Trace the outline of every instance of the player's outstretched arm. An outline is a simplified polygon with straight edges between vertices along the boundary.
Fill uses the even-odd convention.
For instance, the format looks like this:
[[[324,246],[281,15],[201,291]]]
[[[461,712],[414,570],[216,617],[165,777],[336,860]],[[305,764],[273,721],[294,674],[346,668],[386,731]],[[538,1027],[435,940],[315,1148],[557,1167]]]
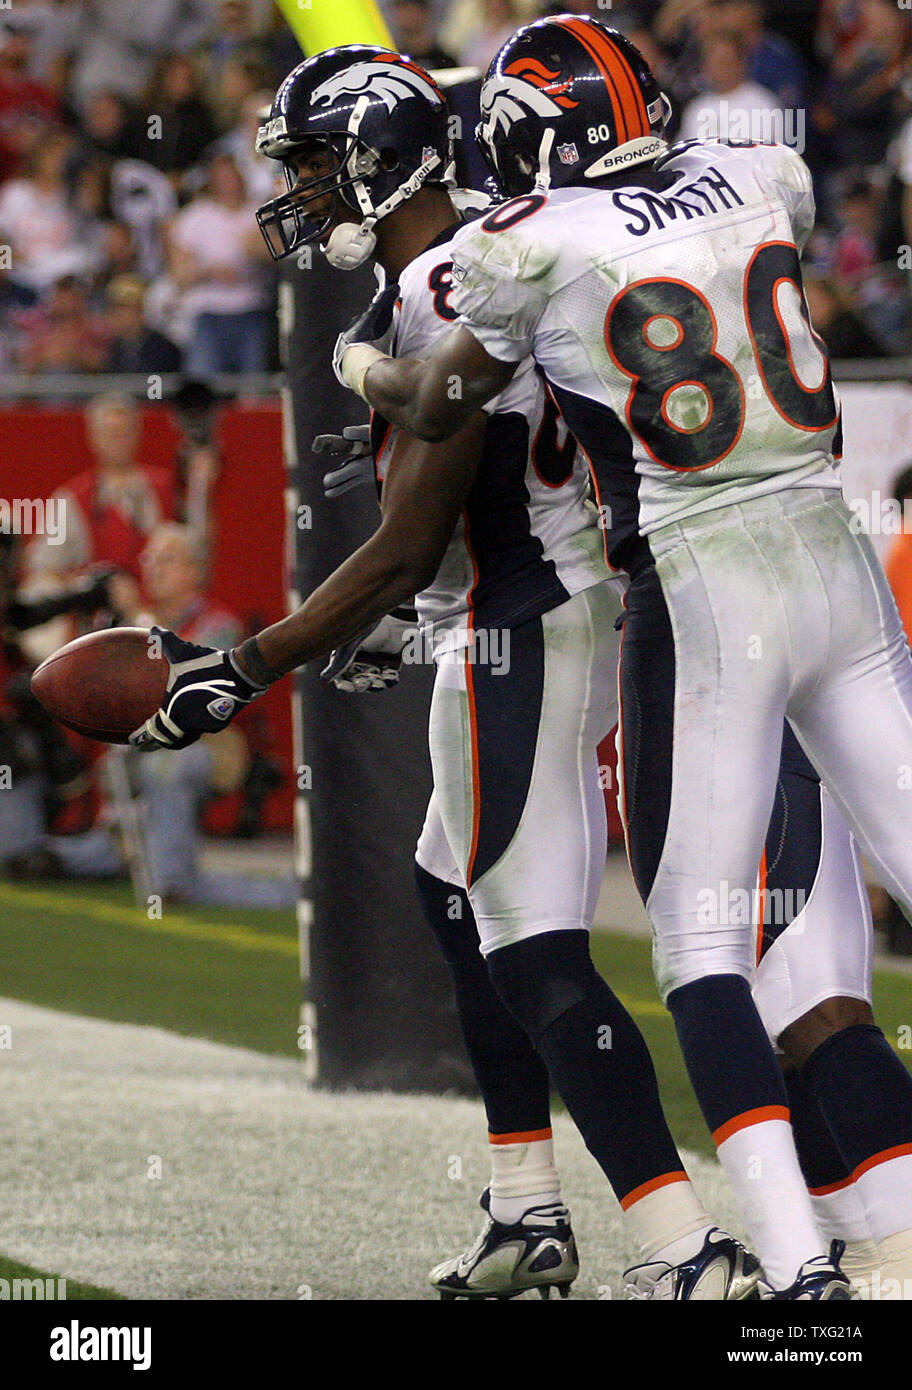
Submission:
[[[381,524],[373,536],[312,593],[300,609],[230,652],[194,646],[165,631],[159,633],[171,670],[165,705],[129,739],[138,749],[183,748],[206,732],[224,727],[236,713],[282,675],[358,636],[430,583],[440,564],[478,466],[487,419],[477,412],[457,434],[443,444],[431,445],[403,434],[396,440],[383,493]]]
[[[376,533],[308,597],[301,609],[258,635],[253,660],[259,659],[277,677],[347,642],[427,586],[435,575],[451,537],[478,464],[487,420],[477,411],[458,433],[443,443],[432,445],[401,433],[395,443],[382,498],[382,521]],[[239,663],[255,677],[246,643],[237,653]]]
[[[477,410],[504,389],[516,371],[519,362],[505,362],[491,356],[467,328],[458,325],[441,340],[429,359],[388,357],[368,343],[337,344],[336,367],[340,379],[391,422],[427,442],[441,442],[453,436]]]

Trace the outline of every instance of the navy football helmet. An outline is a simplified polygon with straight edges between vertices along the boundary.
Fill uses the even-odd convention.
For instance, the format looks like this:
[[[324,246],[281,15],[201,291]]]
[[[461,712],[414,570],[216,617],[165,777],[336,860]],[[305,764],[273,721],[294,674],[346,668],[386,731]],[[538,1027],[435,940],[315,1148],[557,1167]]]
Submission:
[[[481,92],[481,120],[475,135],[493,176],[508,198],[524,194],[536,187],[545,189],[589,182],[659,157],[667,147],[662,135],[671,107],[642,55],[626,37],[591,18],[561,14],[524,26],[508,39],[490,65]]]
[[[449,184],[452,180],[453,153],[445,98],[432,77],[408,58],[380,47],[352,45],[326,51],[301,63],[284,80],[275,97],[268,120],[259,128],[256,150],[282,163],[288,191],[260,207],[256,217],[272,256],[277,260],[306,244],[322,239],[342,206],[357,217],[332,231],[325,250],[332,264],[349,269],[363,262],[375,247],[373,226],[426,184]],[[291,161],[298,155],[320,153],[326,158],[327,172],[302,181]],[[313,204],[325,202],[327,193],[332,196],[317,216]]]

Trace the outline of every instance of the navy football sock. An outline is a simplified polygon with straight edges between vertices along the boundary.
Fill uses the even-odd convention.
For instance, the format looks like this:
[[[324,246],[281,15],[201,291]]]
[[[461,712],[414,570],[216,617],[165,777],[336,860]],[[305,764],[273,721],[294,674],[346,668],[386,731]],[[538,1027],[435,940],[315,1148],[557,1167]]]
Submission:
[[[849,1172],[853,1173],[873,1157],[912,1144],[912,1079],[900,1060],[893,1052],[880,1029],[874,1025],[862,1024],[843,1029],[819,1045],[802,1068],[802,1075],[815,1097]]]
[[[426,919],[436,936],[452,976],[461,1028],[473,1070],[485,1105],[489,1132],[496,1135],[536,1132],[550,1128],[550,1089],[547,1069],[529,1039],[495,991],[479,947],[479,937],[473,913],[466,892],[429,874],[416,862],[415,873],[419,899]]]
[[[652,1060],[636,1024],[593,966],[589,953],[588,933],[581,929],[545,933],[493,952],[487,957],[491,978],[505,1003],[538,1047],[555,1086],[589,1148],[621,1201],[644,1184],[671,1173],[683,1173],[683,1165],[663,1115]]]
[[[796,1147],[803,1175],[810,1191],[815,1192],[834,1187],[850,1179],[850,1171],[840,1152],[812,1091],[798,1069],[790,1067],[784,1074]]]
[[[736,975],[706,976],[670,992],[667,1003],[675,1025],[690,1080],[707,1125],[714,1136],[736,1117],[768,1107],[788,1110],[785,1084],[766,1032],[758,1014],[747,981]]]

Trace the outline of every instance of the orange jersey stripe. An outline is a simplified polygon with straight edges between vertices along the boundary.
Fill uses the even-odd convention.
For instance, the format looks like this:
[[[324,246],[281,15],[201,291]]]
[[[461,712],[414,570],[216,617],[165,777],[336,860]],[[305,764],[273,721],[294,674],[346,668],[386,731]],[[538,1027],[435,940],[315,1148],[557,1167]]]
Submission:
[[[548,1140],[552,1139],[552,1129],[548,1127],[540,1130],[510,1133],[506,1134],[489,1134],[489,1143],[493,1145],[504,1145],[518,1143],[528,1143]]]
[[[761,963],[764,935],[764,915],[765,891],[767,883],[767,857],[765,846],[760,862],[759,877],[759,899],[756,952],[756,964]]]
[[[753,1109],[734,1117],[714,1131],[712,1136],[717,1147],[734,1134],[745,1128],[774,1120],[783,1120],[788,1122],[790,1118],[790,1112],[787,1106],[766,1106]]]
[[[665,1186],[675,1183],[689,1180],[687,1173],[682,1170],[678,1170],[660,1176],[640,1185],[620,1200],[620,1204],[623,1210],[628,1210],[633,1205],[649,1194]]]

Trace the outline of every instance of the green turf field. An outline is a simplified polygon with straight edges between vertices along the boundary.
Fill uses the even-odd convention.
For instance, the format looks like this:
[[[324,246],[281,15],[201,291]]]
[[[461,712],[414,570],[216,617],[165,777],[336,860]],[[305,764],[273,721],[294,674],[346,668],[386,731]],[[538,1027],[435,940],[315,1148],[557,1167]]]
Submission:
[[[273,910],[164,909],[162,921],[150,921],[134,906],[126,885],[93,886],[48,884],[34,888],[0,884],[0,995],[107,1020],[156,1025],[175,1032],[270,1053],[296,1055],[299,994],[296,927],[291,913]],[[595,962],[627,1004],[643,1030],[656,1063],[669,1122],[679,1143],[710,1155],[713,1149],[685,1077],[670,1019],[656,995],[647,940],[598,932],[592,940]],[[890,1042],[898,1046],[901,1027],[912,1021],[912,976],[879,971],[875,982],[878,1017]],[[899,1055],[908,1063],[912,1054],[899,1048]]]
[[[165,908],[162,921],[150,920],[133,905],[127,887],[43,884],[26,887],[0,882],[0,991],[25,1047],[8,1079],[14,1162],[7,1175],[13,1197],[7,1243],[21,1262],[0,1256],[0,1280],[66,1277],[68,1298],[250,1296],[293,1298],[300,1283],[314,1283],[314,1297],[427,1297],[426,1268],[470,1233],[486,1161],[480,1107],[448,1098],[308,1093],[300,1088],[295,1061],[299,998],[297,933],[291,912]],[[655,993],[648,940],[598,932],[592,941],[596,962],[640,1022],[655,1059],[668,1117],[703,1197],[723,1225],[737,1220],[682,1068],[672,1026]],[[617,1211],[605,1207],[603,1179],[564,1116],[558,1116],[562,1169],[587,1251],[583,1298],[618,1279],[628,1251]],[[901,1031],[912,1013],[912,976],[882,971],[875,982],[881,1025],[905,1062]],[[416,1225],[408,1266],[391,1273],[377,1237],[375,1190],[382,1173],[410,1174],[384,1189],[380,1228],[385,1231],[390,1202],[400,1223]],[[15,1008],[30,1005],[82,1016],[62,1030]],[[144,1178],[146,1155],[165,1152],[167,1180],[159,1187]],[[465,1157],[466,1180],[456,1185],[443,1176],[453,1154]],[[351,1135],[374,1135],[355,1166],[351,1162]],[[250,1049],[242,1053],[210,1053],[196,1038]],[[38,1240],[27,1214],[40,1208],[46,1215]],[[109,1024],[156,1026],[112,1035]],[[349,1242],[336,1248],[340,1225]],[[81,1217],[73,1221],[74,1190]]]
[[[51,1275],[15,1261],[9,1260],[0,1255],[0,1279],[10,1284],[15,1280],[29,1281],[55,1279],[59,1276]],[[66,1300],[108,1300],[121,1299],[123,1296],[111,1290],[100,1288],[90,1284],[82,1284],[66,1279]]]
[[[150,920],[135,907],[127,885],[92,886],[52,883],[26,888],[0,882],[0,995],[89,1016],[162,1027],[177,1032],[272,1053],[295,1054],[300,1000],[297,934],[293,913],[270,909],[230,911],[165,907],[160,921]]]

